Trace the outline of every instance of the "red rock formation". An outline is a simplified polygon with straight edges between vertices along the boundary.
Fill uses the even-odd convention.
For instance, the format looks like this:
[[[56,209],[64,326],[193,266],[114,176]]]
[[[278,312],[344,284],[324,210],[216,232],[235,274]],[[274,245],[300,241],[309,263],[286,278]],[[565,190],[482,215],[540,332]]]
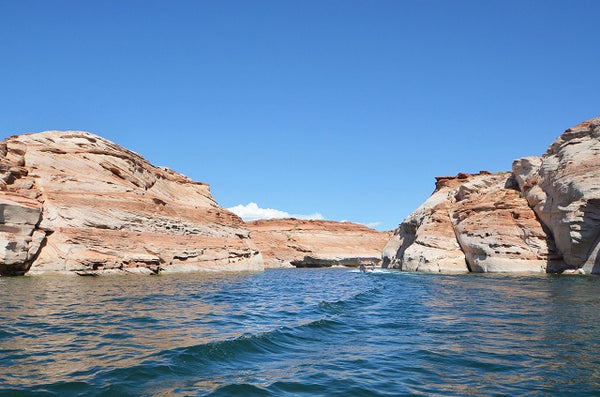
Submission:
[[[485,171],[480,174],[460,174],[455,177],[438,177],[434,194],[402,223],[383,251],[383,266],[410,271],[435,272],[459,272],[463,271],[486,272],[501,272],[546,271],[549,263],[555,267],[555,257],[548,237],[537,220],[535,214],[515,189],[515,183],[510,173],[491,174]]]
[[[9,138],[0,145],[0,210],[5,214],[0,222],[1,274],[20,274],[24,272],[61,271],[83,272],[132,271],[259,270],[263,267],[260,254],[249,238],[249,232],[240,218],[217,205],[210,193],[208,185],[194,181],[169,169],[154,166],[138,155],[102,138],[86,132],[71,132],[49,131],[43,133],[22,135]]]
[[[435,190],[431,197],[403,221],[395,231],[393,236],[383,250],[383,267],[395,268],[407,271],[434,272],[454,273],[455,272],[468,272],[466,259],[457,241],[449,213],[457,189],[463,181],[455,177],[438,177]]]
[[[256,243],[263,256],[266,267],[317,266],[345,265],[350,266],[357,266],[361,263],[378,263],[381,250],[391,235],[387,232],[379,232],[368,227],[348,222],[321,221],[315,220],[301,220],[290,218],[286,219],[258,220],[246,223],[251,231],[252,240]]]
[[[383,251],[383,265],[412,271],[460,271],[463,254],[471,271],[545,271],[552,272],[575,271],[582,273],[600,273],[600,116],[567,130],[554,142],[542,157],[527,157],[514,161],[512,174],[460,174],[455,177],[438,177],[434,194],[401,224]]]
[[[579,269],[586,273],[600,273],[600,116],[567,130],[554,141],[546,153],[541,157],[529,157],[517,160],[513,164],[513,171],[526,198],[541,220],[551,232],[564,259],[571,267]]]
[[[457,192],[456,201],[451,211],[452,222],[459,244],[465,255],[471,271],[478,272],[542,272],[559,268],[562,262],[554,251],[551,239],[545,232],[532,210],[516,188],[516,183],[510,173],[503,173],[474,179],[460,186]]]

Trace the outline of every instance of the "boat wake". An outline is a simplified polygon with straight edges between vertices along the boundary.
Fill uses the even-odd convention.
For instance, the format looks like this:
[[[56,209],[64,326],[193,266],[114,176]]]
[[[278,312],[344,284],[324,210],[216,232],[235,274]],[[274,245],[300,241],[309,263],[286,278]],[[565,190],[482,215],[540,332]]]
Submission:
[[[94,379],[79,384],[80,391],[86,394],[115,395],[134,395],[140,392],[140,384],[144,384],[146,389],[142,394],[155,394],[157,390],[184,390],[189,387],[198,396],[201,389],[208,393],[213,392],[216,384],[233,386],[237,383],[228,378],[233,374],[243,372],[245,368],[250,374],[264,370],[264,363],[271,365],[284,362],[292,357],[302,357],[312,352],[313,347],[332,334],[342,333],[345,326],[342,322],[325,316],[318,319],[290,327],[286,326],[265,332],[243,334],[235,338],[164,350],[148,356],[138,365],[95,374]],[[74,387],[71,382],[46,386],[46,390],[57,392],[66,387]],[[256,386],[248,385],[247,393],[257,392]],[[228,387],[217,392],[231,391]]]
[[[351,273],[356,273],[375,274],[386,274],[401,275],[402,273],[401,271],[388,269],[375,268],[370,270],[362,271],[359,269],[353,269],[348,271]]]

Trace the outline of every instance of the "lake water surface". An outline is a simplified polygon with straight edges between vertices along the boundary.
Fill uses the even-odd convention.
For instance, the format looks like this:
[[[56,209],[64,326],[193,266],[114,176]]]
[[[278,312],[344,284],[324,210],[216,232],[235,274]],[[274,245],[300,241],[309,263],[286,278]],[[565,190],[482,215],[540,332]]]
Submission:
[[[152,276],[67,277],[43,276],[0,279],[0,395],[63,395],[299,396],[494,395],[598,395],[600,391],[600,277],[587,276],[436,275],[393,272],[363,274],[343,269],[284,269],[255,274],[187,274]]]

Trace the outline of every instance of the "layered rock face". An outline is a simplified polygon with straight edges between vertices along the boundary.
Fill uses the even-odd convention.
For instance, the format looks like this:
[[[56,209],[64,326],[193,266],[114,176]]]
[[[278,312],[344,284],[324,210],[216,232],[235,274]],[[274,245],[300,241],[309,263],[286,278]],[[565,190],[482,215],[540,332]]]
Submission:
[[[550,147],[542,157],[530,157],[518,160],[513,163],[513,171],[524,195],[543,223],[551,232],[558,248],[567,264],[574,268],[579,268],[588,273],[600,273],[600,117],[580,124],[564,132]]]
[[[483,173],[476,175],[461,174],[452,178],[445,177],[439,178],[433,195],[401,224],[383,251],[383,266],[412,271],[441,272],[471,271],[480,272],[517,272],[532,271],[551,272],[576,271],[584,273],[600,273],[600,117],[584,122],[564,132],[550,147],[542,157],[527,157],[514,161],[512,173],[496,174]]]
[[[394,232],[393,236],[383,249],[383,267],[395,268],[407,271],[438,272],[464,272],[468,270],[465,256],[457,242],[449,213],[450,206],[455,202],[453,198],[462,178],[440,178],[431,197],[407,218]]]
[[[517,184],[510,173],[492,174],[484,172],[478,174],[460,174],[455,177],[439,177],[434,194],[401,224],[383,250],[383,266],[409,271],[436,272],[528,272],[545,272],[549,263],[553,266],[556,259],[548,237],[537,220],[535,214],[515,189]]]
[[[380,260],[380,253],[390,236],[389,232],[379,232],[368,227],[348,222],[343,222],[308,220],[301,220],[290,218],[252,221],[246,223],[251,231],[252,239],[257,245],[263,256],[266,267],[324,267],[337,265],[350,266],[358,266],[362,264],[378,264]]]
[[[169,169],[154,166],[138,155],[100,137],[86,132],[47,132],[9,137],[0,146],[0,233],[1,259],[0,274],[19,274],[49,271],[96,272],[122,271],[141,272],[213,270],[259,270],[263,268],[262,257],[249,238],[249,231],[240,218],[217,205],[210,193],[208,185],[194,181]]]
[[[19,275],[23,274],[27,271],[38,254],[42,244],[45,240],[46,233],[37,229],[41,216],[42,211],[39,202],[8,193],[0,197],[0,274],[11,275]]]
[[[459,244],[465,254],[470,271],[477,272],[545,272],[549,269],[556,269],[562,267],[562,262],[556,254],[551,238],[546,233],[532,210],[516,188],[516,183],[512,175],[506,173],[477,178],[460,186],[456,198],[457,202],[452,212],[452,220]]]

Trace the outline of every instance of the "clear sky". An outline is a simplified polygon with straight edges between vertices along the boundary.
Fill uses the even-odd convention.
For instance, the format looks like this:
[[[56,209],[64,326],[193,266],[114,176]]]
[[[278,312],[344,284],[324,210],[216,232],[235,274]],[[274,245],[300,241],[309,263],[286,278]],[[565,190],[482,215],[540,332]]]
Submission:
[[[91,131],[139,153],[155,164],[165,166],[209,184],[216,199],[224,208],[255,203],[258,210],[268,208],[293,214],[322,214],[323,218],[376,224],[379,230],[392,229],[433,192],[435,176],[466,172],[509,170],[514,159],[528,155],[541,155],[562,130],[600,114],[600,30],[597,23],[600,1],[501,0],[341,1],[147,1],[55,1],[0,0],[0,137],[51,129]]]

